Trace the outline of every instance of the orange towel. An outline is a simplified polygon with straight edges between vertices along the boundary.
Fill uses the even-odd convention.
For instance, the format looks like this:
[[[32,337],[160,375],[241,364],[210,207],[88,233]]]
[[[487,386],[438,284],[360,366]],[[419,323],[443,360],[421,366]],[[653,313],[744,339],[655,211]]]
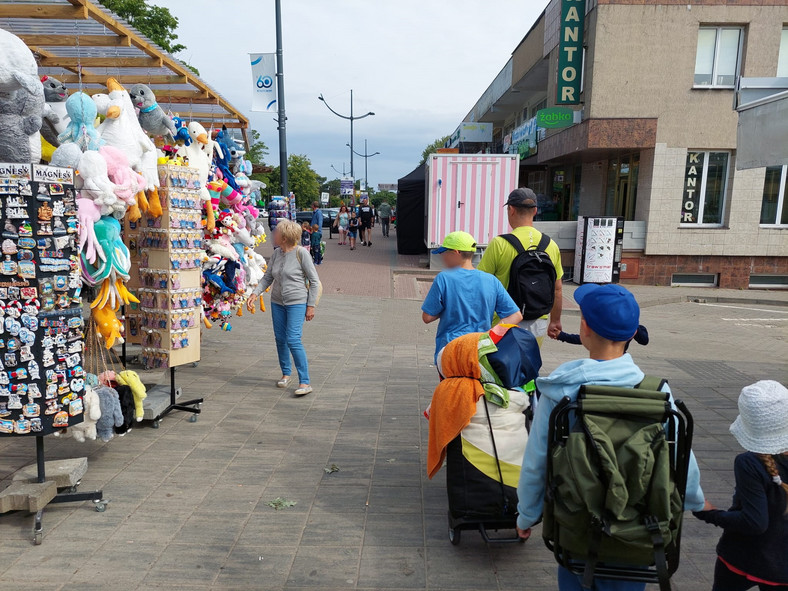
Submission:
[[[472,416],[476,413],[478,400],[485,393],[480,381],[481,375],[478,357],[478,344],[480,333],[472,333],[454,339],[445,347],[441,360],[443,375],[448,376],[435,389],[430,407],[427,470],[430,479],[439,471],[445,458],[447,445],[469,424]]]

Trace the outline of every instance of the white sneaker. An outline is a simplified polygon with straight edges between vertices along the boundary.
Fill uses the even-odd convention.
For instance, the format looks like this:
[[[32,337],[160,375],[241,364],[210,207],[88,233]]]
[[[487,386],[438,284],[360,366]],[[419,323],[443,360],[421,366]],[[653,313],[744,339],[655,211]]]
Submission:
[[[305,387],[296,389],[294,393],[297,396],[303,396],[313,392],[313,387],[312,389],[311,385],[306,385]]]
[[[287,378],[283,378],[279,380],[276,384],[278,388],[287,388],[291,380],[290,376],[285,377]]]

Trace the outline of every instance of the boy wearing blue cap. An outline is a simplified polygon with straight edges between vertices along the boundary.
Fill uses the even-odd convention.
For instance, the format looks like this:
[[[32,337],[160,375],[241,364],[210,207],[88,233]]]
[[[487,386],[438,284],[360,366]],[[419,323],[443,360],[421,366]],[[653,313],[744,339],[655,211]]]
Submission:
[[[517,306],[498,279],[491,275],[473,268],[472,261],[476,248],[476,240],[466,232],[458,231],[447,234],[440,248],[433,250],[433,254],[440,254],[446,269],[437,275],[422,306],[422,318],[425,324],[440,320],[437,331],[435,356],[436,366],[438,352],[453,339],[470,333],[491,330],[494,314],[498,314],[504,324],[518,324],[523,318]]]
[[[581,385],[601,385],[632,388],[641,383],[645,376],[624,349],[637,331],[639,323],[639,307],[633,295],[626,288],[613,284],[602,285],[586,284],[576,289],[573,297],[581,309],[580,340],[589,353],[589,358],[564,363],[548,376],[535,381],[541,394],[526,447],[518,489],[518,532],[523,539],[530,535],[530,528],[541,519],[545,490],[549,419],[553,410],[565,396],[576,401]],[[699,511],[705,506],[704,496],[700,486],[700,474],[695,457],[691,453],[686,490],[685,510]],[[595,578],[596,591],[645,590],[644,583]],[[559,566],[558,582],[560,591],[582,590],[580,577]],[[670,393],[666,383],[661,390]]]

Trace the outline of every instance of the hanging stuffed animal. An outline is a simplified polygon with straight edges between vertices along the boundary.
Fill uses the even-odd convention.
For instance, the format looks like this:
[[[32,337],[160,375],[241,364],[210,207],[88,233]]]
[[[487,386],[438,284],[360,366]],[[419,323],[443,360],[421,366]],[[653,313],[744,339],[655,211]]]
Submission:
[[[82,151],[96,150],[105,143],[102,139],[94,126],[94,122],[97,116],[97,108],[90,96],[80,91],[71,95],[66,101],[66,110],[70,119],[65,131],[58,135],[59,143],[72,142],[78,145]]]
[[[174,125],[176,129],[175,140],[183,143],[183,145],[188,146],[190,145],[192,140],[185,122],[182,118],[175,116],[172,120]]]
[[[95,233],[95,223],[101,219],[100,207],[94,201],[84,198],[80,198],[76,200],[77,206],[77,216],[79,223],[79,251],[89,263],[98,267],[97,258],[106,261],[106,256],[101,245],[98,240]]]
[[[123,424],[114,428],[117,435],[124,436],[131,430],[132,425],[135,420],[134,398],[130,387],[119,383],[113,386],[118,393],[121,410],[123,417]]]
[[[158,104],[154,93],[149,87],[143,84],[135,84],[129,88],[129,95],[135,107],[139,109],[138,119],[141,126],[147,132],[155,137],[160,137],[169,136],[174,142],[177,131],[172,119],[168,116]]]
[[[3,58],[0,62],[0,91],[13,91],[24,86],[30,93],[35,92],[35,88],[40,82],[38,75],[38,67],[34,55],[21,39],[4,29],[0,28],[0,54]]]
[[[213,150],[213,142],[202,125],[197,122],[190,122],[187,127],[192,141],[188,144],[179,148],[176,154],[187,159],[190,167],[198,171],[199,190],[201,198],[206,209],[206,229],[211,232],[215,225],[215,214],[211,204],[211,196],[207,188],[208,180],[210,173]]]
[[[115,186],[114,193],[125,207],[118,207],[113,214],[116,218],[121,219],[128,209],[130,221],[136,222],[141,216],[137,202],[136,195],[145,189],[146,183],[145,179],[131,168],[125,154],[117,148],[110,146],[104,146],[98,151],[106,161],[108,176]]]
[[[12,91],[0,91],[0,131],[0,162],[28,163],[33,162],[38,163],[41,157],[41,143],[39,131],[41,127],[44,104],[43,87],[39,84],[33,93],[24,86]]]
[[[123,417],[120,405],[118,394],[114,389],[108,386],[100,386],[95,389],[100,403],[101,416],[96,424],[97,435],[102,441],[107,442],[113,438],[114,434],[113,428],[123,424]]]
[[[97,331],[104,339],[104,345],[106,349],[109,349],[117,343],[123,343],[122,332],[122,324],[118,319],[115,312],[110,305],[104,307],[92,309],[91,317],[91,321],[95,323]]]
[[[41,79],[43,85],[46,104],[44,115],[44,123],[41,130],[42,138],[51,145],[56,148],[59,146],[58,135],[66,129],[69,119],[65,106],[65,102],[68,96],[65,84],[53,77],[44,75]]]
[[[100,206],[102,215],[112,215],[119,209],[125,213],[125,203],[120,202],[116,194],[116,186],[109,180],[107,163],[103,156],[97,151],[88,151],[83,154],[78,167],[78,172],[83,184],[80,194],[82,198],[90,199]]]
[[[99,397],[91,386],[86,385],[82,397],[84,410],[82,423],[69,427],[68,431],[77,442],[85,442],[86,440],[96,440],[97,436],[96,424],[101,417],[101,403]]]
[[[136,371],[126,370],[116,374],[116,378],[119,383],[130,387],[134,398],[135,412],[135,418],[138,422],[143,420],[144,414],[143,401],[147,396],[146,389]]]
[[[78,171],[79,163],[83,154],[79,147],[75,144],[70,142],[60,145],[54,152],[50,161],[51,166],[68,167]],[[77,175],[74,176],[75,189],[81,189],[81,178]]]

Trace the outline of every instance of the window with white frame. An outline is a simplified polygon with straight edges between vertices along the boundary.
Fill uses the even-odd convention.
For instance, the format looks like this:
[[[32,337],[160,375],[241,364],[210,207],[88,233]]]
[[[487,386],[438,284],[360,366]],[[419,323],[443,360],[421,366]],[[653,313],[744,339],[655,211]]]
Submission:
[[[699,151],[689,151],[687,155],[680,224],[685,225],[712,225],[721,226],[723,222],[730,156],[729,152]]]
[[[734,88],[736,78],[740,71],[741,59],[741,52],[744,32],[742,27],[700,27],[698,35],[694,82],[694,87],[717,88]]]
[[[788,27],[783,27],[781,35],[781,41],[778,60],[777,77],[788,77]]]
[[[788,175],[788,166],[774,166],[772,167],[767,167],[766,171],[761,210],[760,223],[764,225],[788,225],[788,189],[786,179]]]

